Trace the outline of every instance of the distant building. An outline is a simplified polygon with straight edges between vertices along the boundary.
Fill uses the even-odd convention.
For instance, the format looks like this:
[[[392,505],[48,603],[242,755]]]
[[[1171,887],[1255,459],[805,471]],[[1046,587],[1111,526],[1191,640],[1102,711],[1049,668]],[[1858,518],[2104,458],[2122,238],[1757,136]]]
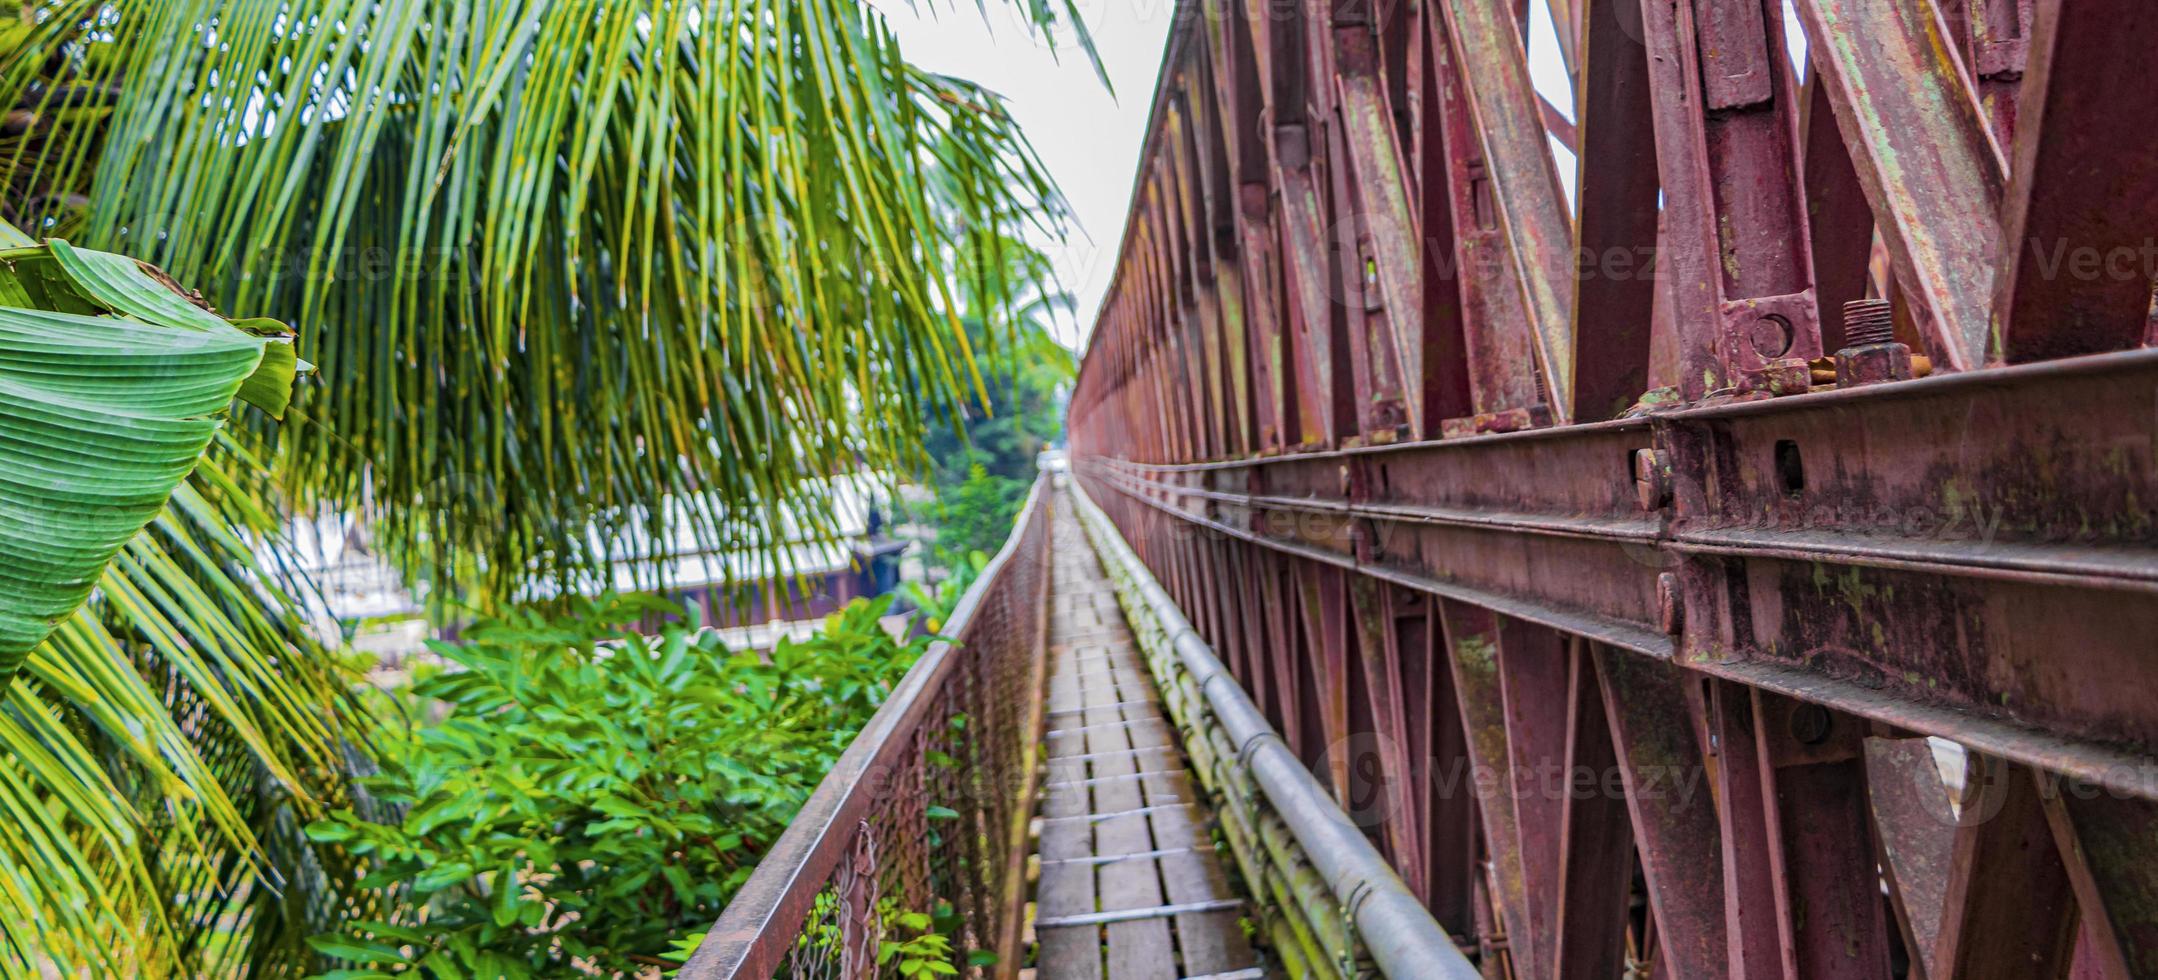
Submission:
[[[881,595],[898,587],[900,555],[910,544],[887,535],[887,515],[891,507],[882,476],[866,472],[828,477],[824,495],[829,502],[824,534],[813,523],[783,510],[773,530],[779,545],[715,551],[697,541],[685,507],[671,498],[662,505],[666,538],[657,540],[641,535],[618,535],[609,552],[622,556],[611,564],[611,588],[618,593],[650,592],[653,581],[664,581],[669,599],[701,609],[707,626],[721,630],[732,647],[763,649],[775,644],[778,637],[812,634],[823,618],[856,598]]]
[[[373,547],[364,521],[352,516],[339,514],[289,520],[282,555],[297,564],[290,569],[305,577],[314,587],[314,593],[299,596],[319,637],[326,643],[343,642],[392,664],[420,648],[428,635],[422,601]]]
[[[812,635],[825,617],[855,598],[882,595],[898,587],[900,557],[910,544],[886,534],[890,504],[882,477],[866,473],[829,477],[825,495],[831,504],[820,536],[815,523],[783,512],[776,523],[777,547],[709,550],[694,535],[686,506],[672,499],[663,504],[663,537],[621,532],[608,543],[596,528],[592,540],[615,557],[606,578],[578,584],[577,590],[592,595],[609,588],[621,594],[661,592],[671,600],[698,607],[707,626],[719,630],[730,647],[765,650],[782,638]],[[342,515],[289,524],[291,552],[322,595],[311,611],[325,640],[341,638],[390,662],[420,648],[428,635],[424,604],[371,545],[362,521]],[[532,599],[555,595],[551,582],[534,585]]]

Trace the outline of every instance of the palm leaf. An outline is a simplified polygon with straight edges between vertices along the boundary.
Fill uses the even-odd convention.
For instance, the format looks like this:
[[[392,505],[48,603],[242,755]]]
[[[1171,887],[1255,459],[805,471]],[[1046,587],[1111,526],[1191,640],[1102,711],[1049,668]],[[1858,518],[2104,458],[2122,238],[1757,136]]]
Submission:
[[[218,975],[308,968],[302,937],[338,917],[367,913],[342,854],[294,838],[295,815],[342,802],[355,719],[336,662],[308,636],[271,547],[280,513],[326,505],[366,513],[409,573],[434,580],[434,595],[482,605],[591,576],[622,528],[658,521],[663,498],[683,499],[707,548],[770,545],[774,513],[821,514],[818,475],[859,466],[918,467],[922,427],[980,392],[978,357],[952,312],[963,289],[1011,302],[1019,284],[971,257],[979,241],[1016,240],[1026,226],[1060,222],[1055,190],[993,95],[908,65],[875,15],[855,0],[722,0],[704,3],[160,0],[129,4],[50,0],[0,31],[0,97],[37,117],[21,137],[0,137],[8,181],[0,213],[38,231],[157,261],[226,309],[269,312],[304,326],[298,354],[322,365],[279,428],[255,421],[223,431],[186,486],[105,572],[88,604],[28,657],[0,717],[0,810],[51,816],[0,841],[0,969]],[[1048,0],[1016,0],[1041,24],[1057,19]]]
[[[821,475],[861,466],[918,470],[923,419],[956,418],[961,396],[979,392],[979,356],[951,311],[975,241],[1061,220],[1056,192],[998,99],[977,87],[907,65],[881,20],[858,0],[710,0],[700,3],[539,2],[167,0],[136,5],[55,4],[52,23],[0,70],[0,96],[35,105],[61,88],[101,82],[120,93],[96,124],[59,128],[20,149],[29,219],[155,262],[208,289],[219,307],[272,311],[304,325],[300,354],[321,367],[268,456],[295,503],[361,510],[406,570],[477,606],[517,597],[535,579],[575,588],[607,561],[605,542],[659,519],[658,499],[675,498],[710,547],[778,548],[768,531],[780,513],[820,514]],[[1070,15],[1070,7],[1029,0],[1020,5],[1042,26]],[[1005,303],[1024,283],[988,277],[973,284]]]
[[[0,223],[0,516],[0,807],[12,832],[0,835],[0,975],[36,975],[42,964],[112,973],[170,974],[234,931],[260,950],[261,964],[292,963],[301,937],[337,917],[333,909],[289,923],[280,898],[325,893],[318,883],[269,877],[266,849],[293,845],[299,820],[338,790],[343,681],[262,585],[274,579],[233,528],[274,528],[270,515],[219,465],[197,466],[235,395],[273,414],[285,408],[297,366],[286,331],[272,321],[228,321],[193,304],[157,272],[129,259],[50,241],[41,245]],[[337,859],[314,856],[319,875]]]
[[[22,658],[83,603],[106,565],[158,512],[199,460],[229,403],[242,392],[274,411],[283,410],[295,376],[289,341],[252,334],[183,301],[130,259],[73,249],[64,240],[0,250],[0,685],[9,681]]]

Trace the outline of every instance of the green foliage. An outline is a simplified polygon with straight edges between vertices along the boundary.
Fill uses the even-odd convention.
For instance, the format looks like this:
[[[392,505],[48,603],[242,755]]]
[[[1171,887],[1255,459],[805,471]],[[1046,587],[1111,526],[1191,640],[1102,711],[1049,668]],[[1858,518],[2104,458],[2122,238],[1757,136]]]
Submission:
[[[924,618],[927,630],[932,633],[940,632],[949,621],[966,591],[986,569],[989,557],[986,553],[978,550],[969,553],[965,559],[955,564],[946,578],[933,588],[912,581],[900,583],[899,594],[915,607]]]
[[[953,951],[949,938],[936,930],[931,916],[926,913],[900,911],[894,899],[886,897],[879,902],[880,921],[883,925],[883,935],[876,957],[878,965],[894,968],[901,977],[911,978],[958,974],[952,962]]]
[[[40,244],[0,221],[0,526],[0,812],[11,815],[0,832],[0,976],[171,974],[171,963],[191,962],[203,976],[277,970],[306,955],[301,938],[341,909],[324,884],[343,869],[299,838],[295,825],[342,798],[346,742],[366,730],[344,690],[349,680],[305,632],[298,615],[260,587],[281,577],[258,561],[254,543],[276,538],[279,515],[239,487],[257,465],[223,430],[236,397],[273,417],[285,409],[298,365],[286,329],[271,320],[231,320],[202,308],[154,268],[52,239]],[[249,886],[274,861],[288,862],[275,889]]]
[[[987,397],[971,396],[961,405],[968,421],[964,432],[932,427],[925,434],[925,448],[936,466],[939,486],[952,486],[964,481],[974,466],[983,466],[993,476],[1030,483],[1034,476],[1036,454],[1063,435],[1063,406],[1077,369],[1073,354],[1056,341],[1043,320],[1059,310],[1069,310],[1071,297],[1059,293],[1009,314],[972,312],[963,318],[970,337],[979,345],[992,345],[1007,355],[984,371],[983,386]]]
[[[1041,318],[1070,304],[1069,296],[1058,294],[1008,314],[991,309],[988,318],[968,317],[969,331],[997,340],[1008,356],[984,375],[989,401],[969,399],[964,406],[969,418],[964,433],[929,429],[927,449],[936,466],[931,476],[938,499],[930,515],[937,527],[937,562],[956,572],[964,568],[969,553],[996,553],[1008,535],[1035,476],[1038,454],[1062,436],[1064,404],[1075,369],[1072,353],[1056,342]]]
[[[950,937],[940,930],[958,927],[957,915],[947,914],[942,922],[929,914],[904,910],[889,896],[877,900],[880,937],[875,962],[911,980],[958,974]],[[804,954],[816,948],[828,963],[838,956],[843,936],[840,928],[833,921],[837,899],[828,891],[817,894],[804,931],[796,940],[796,949]],[[686,962],[707,935],[697,932],[670,941],[671,948],[661,958],[676,964]],[[995,952],[978,949],[969,953],[966,960],[971,966],[986,967],[998,962]]]
[[[976,464],[962,483],[945,490],[938,503],[939,518],[937,548],[941,560],[951,568],[963,567],[966,556],[976,553],[988,554],[999,550],[1009,534],[1029,488],[1029,482],[990,474],[985,466]]]
[[[369,865],[366,887],[401,889],[405,914],[314,940],[323,953],[375,969],[439,977],[571,975],[573,958],[604,971],[631,971],[663,962],[675,938],[708,925],[929,640],[895,641],[877,624],[890,600],[858,600],[830,618],[818,637],[782,644],[767,656],[731,653],[710,633],[693,631],[694,609],[649,639],[633,630],[639,616],[664,606],[650,599],[618,599],[555,620],[522,613],[477,624],[458,643],[432,645],[452,667],[417,683],[414,694],[446,705],[448,716],[387,748],[383,772],[364,783],[379,800],[406,807],[402,821],[385,825],[344,810],[308,828],[312,838],[350,850]]]
[[[765,534],[779,513],[824,514],[820,475],[855,468],[920,469],[924,428],[958,416],[995,361],[952,314],[962,294],[1006,306],[1035,283],[1004,272],[1002,253],[1030,229],[1062,227],[1062,200],[999,98],[975,84],[913,67],[867,0],[463,0],[259,2],[255,0],[53,0],[0,68],[0,98],[42,115],[63,110],[56,93],[115,90],[115,100],[11,147],[25,222],[161,264],[220,304],[305,323],[301,355],[320,367],[268,461],[301,505],[372,509],[371,533],[414,574],[453,578],[475,605],[511,602],[529,578],[582,579],[606,560],[587,525],[656,529],[661,496],[679,499],[703,541],[778,548]],[[1010,0],[1025,24],[1045,30],[1076,15],[1071,0]]]
[[[112,558],[84,606],[24,658],[1,710],[0,976],[281,974],[313,960],[301,938],[340,918],[378,916],[377,896],[352,894],[339,851],[298,839],[297,826],[345,797],[370,740],[337,661],[309,632],[286,556],[270,551],[285,515],[329,508],[361,513],[401,569],[480,606],[505,601],[530,577],[586,577],[606,563],[587,527],[657,520],[663,497],[693,501],[701,541],[754,547],[778,511],[817,515],[819,478],[837,468],[923,466],[919,428],[943,428],[997,354],[954,320],[955,294],[1011,300],[1040,277],[991,258],[1020,226],[1056,227],[1060,202],[1001,103],[976,85],[914,68],[864,0],[719,0],[696,4],[547,0],[303,0],[266,4],[245,0],[44,0],[0,7],[0,98],[36,123],[0,140],[4,206],[32,231],[159,262],[219,307],[305,324],[301,355],[320,366],[279,429],[257,420],[218,431],[203,462]],[[1011,0],[1038,27],[1071,17],[1070,3]]]

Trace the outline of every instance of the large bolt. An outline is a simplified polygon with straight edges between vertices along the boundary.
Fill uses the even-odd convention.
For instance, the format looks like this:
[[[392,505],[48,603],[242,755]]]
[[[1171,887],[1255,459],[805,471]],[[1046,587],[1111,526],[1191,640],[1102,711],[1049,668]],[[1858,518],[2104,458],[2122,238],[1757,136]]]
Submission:
[[[1913,372],[1909,347],[1894,340],[1892,306],[1887,300],[1863,299],[1844,304],[1846,345],[1835,353],[1838,386],[1847,387],[1912,378]]]
[[[1893,321],[1892,304],[1886,299],[1861,299],[1844,303],[1845,347],[1852,347],[1893,342]]]

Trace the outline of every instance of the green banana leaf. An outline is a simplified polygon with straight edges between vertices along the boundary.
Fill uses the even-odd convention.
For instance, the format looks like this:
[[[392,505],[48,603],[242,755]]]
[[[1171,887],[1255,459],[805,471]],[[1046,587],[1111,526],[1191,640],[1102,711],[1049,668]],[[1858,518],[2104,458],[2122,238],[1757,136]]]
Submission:
[[[197,463],[236,396],[279,416],[289,402],[297,365],[289,332],[272,321],[230,321],[195,305],[138,261],[54,241],[0,248],[0,687],[10,682],[25,656],[86,601],[108,562],[156,516]]]

